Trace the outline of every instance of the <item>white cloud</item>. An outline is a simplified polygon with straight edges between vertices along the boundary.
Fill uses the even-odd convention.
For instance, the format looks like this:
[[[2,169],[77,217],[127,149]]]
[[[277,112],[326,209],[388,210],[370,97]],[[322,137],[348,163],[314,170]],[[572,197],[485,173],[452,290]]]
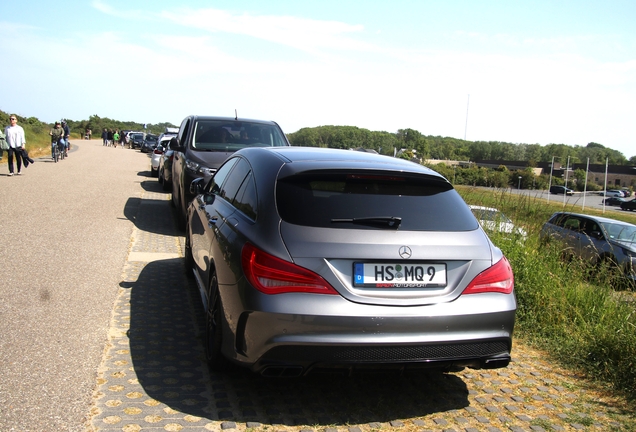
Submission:
[[[577,53],[540,51],[532,55],[523,50],[499,54],[445,50],[424,44],[420,50],[409,50],[398,45],[380,48],[366,42],[364,27],[340,22],[236,13],[213,9],[201,9],[143,14],[158,24],[145,27],[142,33],[117,32],[87,33],[63,41],[31,26],[14,33],[11,24],[0,23],[0,36],[6,40],[19,33],[14,43],[0,46],[0,55],[11,54],[20,68],[16,73],[29,81],[5,92],[2,99],[30,106],[25,113],[49,121],[58,117],[85,118],[92,114],[124,120],[177,123],[188,113],[231,115],[236,107],[240,116],[277,120],[288,133],[303,127],[330,124],[349,125],[392,132],[400,128],[414,128],[426,134],[464,138],[467,97],[470,93],[467,140],[493,140],[547,144],[552,142],[584,145],[593,140],[620,150],[631,157],[630,138],[636,131],[630,116],[635,95],[636,60],[607,62]],[[254,55],[236,35],[248,36],[275,47],[291,47],[296,50],[278,56]],[[53,83],[64,89],[67,102],[61,108],[45,106],[40,100],[54,91]],[[115,10],[102,1],[94,1],[94,8],[109,15],[131,16],[131,11]],[[58,67],[50,55],[61,51],[74,61]],[[550,44],[550,39],[526,41],[519,37],[513,44]],[[506,35],[493,35],[504,42]],[[463,35],[471,38],[489,35]],[[83,57],[88,52],[101,54]]]
[[[354,50],[373,51],[377,50],[372,45],[359,41],[348,35],[361,33],[364,29],[362,25],[352,25],[335,21],[323,21],[287,16],[278,16],[239,14],[217,9],[210,9],[196,10],[185,9],[177,11],[163,11],[160,15],[176,24],[191,28],[196,28],[210,32],[218,32],[245,35],[306,51],[313,51],[317,49]]]

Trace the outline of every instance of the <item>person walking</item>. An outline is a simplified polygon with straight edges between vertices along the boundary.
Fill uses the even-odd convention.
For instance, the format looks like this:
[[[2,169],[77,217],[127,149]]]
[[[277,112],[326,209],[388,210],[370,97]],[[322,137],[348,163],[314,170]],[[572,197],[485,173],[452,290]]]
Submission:
[[[117,147],[119,140],[119,134],[117,130],[115,130],[113,134],[113,144],[114,148],[118,148]]]
[[[25,133],[22,127],[17,124],[17,116],[13,113],[10,117],[10,125],[5,128],[4,133],[6,137],[6,140],[9,146],[8,153],[8,162],[9,176],[14,176],[14,156],[15,156],[17,167],[17,174],[20,175],[22,166],[22,152],[26,145]]]
[[[112,143],[113,137],[113,133],[112,129],[109,129],[107,132],[107,144],[109,147]]]
[[[103,140],[103,146],[107,146],[108,142],[108,132],[106,128],[104,128],[104,129],[101,136]]]

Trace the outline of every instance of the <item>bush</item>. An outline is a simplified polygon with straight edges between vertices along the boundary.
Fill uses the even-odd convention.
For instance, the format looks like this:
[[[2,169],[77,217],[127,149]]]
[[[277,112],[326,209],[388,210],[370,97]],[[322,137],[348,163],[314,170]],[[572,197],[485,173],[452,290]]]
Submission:
[[[574,367],[610,384],[616,390],[624,392],[633,400],[636,396],[636,304],[634,293],[612,289],[616,285],[616,273],[609,268],[602,271],[591,271],[589,264],[578,259],[563,260],[558,242],[539,243],[538,235],[542,225],[554,212],[563,210],[562,204],[548,204],[545,200],[522,195],[511,194],[502,189],[490,191],[459,187],[458,191],[468,203],[496,207],[518,224],[524,227],[528,233],[528,241],[522,242],[495,233],[490,236],[494,243],[500,247],[511,263],[515,277],[515,290],[518,302],[516,336],[539,348],[546,350],[553,358],[568,367]],[[615,218],[633,222],[633,216],[617,214]],[[596,210],[585,210],[591,214]]]

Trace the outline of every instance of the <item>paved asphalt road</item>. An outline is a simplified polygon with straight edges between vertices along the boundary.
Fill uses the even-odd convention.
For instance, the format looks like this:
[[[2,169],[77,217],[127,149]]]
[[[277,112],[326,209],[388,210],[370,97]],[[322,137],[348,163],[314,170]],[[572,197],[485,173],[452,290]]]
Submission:
[[[618,206],[611,206],[607,205],[603,206],[603,202],[606,198],[598,194],[598,192],[588,192],[584,197],[583,193],[577,192],[570,196],[567,196],[551,194],[545,191],[533,190],[518,190],[513,188],[509,190],[513,194],[517,194],[528,195],[533,198],[542,198],[548,200],[553,203],[563,203],[565,197],[565,203],[568,209],[573,208],[575,209],[573,211],[585,213],[584,212],[589,209],[600,210],[601,212],[605,208],[606,216],[611,218],[613,212],[625,212]],[[627,200],[634,199],[634,194],[632,196]]]
[[[111,313],[128,250],[133,223],[125,215],[126,206],[141,193],[139,172],[149,171],[149,156],[127,149],[102,147],[101,141],[78,141],[72,143],[74,148],[68,158],[55,164],[50,158],[39,158],[19,176],[8,177],[7,164],[0,165],[0,218],[2,225],[0,256],[0,366],[0,431],[17,430],[82,430],[95,383],[96,370],[101,360]]]

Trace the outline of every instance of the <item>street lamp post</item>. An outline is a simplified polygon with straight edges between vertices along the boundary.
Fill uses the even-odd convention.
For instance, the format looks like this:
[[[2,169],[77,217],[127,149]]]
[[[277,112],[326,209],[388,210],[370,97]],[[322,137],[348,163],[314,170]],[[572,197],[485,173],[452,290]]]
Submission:
[[[520,187],[522,176],[518,176],[518,190],[520,190]]]
[[[570,156],[568,156],[567,165],[566,164],[565,182],[565,186],[566,190],[564,192],[563,203],[565,207],[566,202],[568,178],[569,170]]]
[[[549,203],[551,194],[550,192],[551,186],[551,182],[553,171],[554,159],[560,157],[552,156],[552,161],[550,167],[551,167],[549,179],[548,195],[547,200]]]

